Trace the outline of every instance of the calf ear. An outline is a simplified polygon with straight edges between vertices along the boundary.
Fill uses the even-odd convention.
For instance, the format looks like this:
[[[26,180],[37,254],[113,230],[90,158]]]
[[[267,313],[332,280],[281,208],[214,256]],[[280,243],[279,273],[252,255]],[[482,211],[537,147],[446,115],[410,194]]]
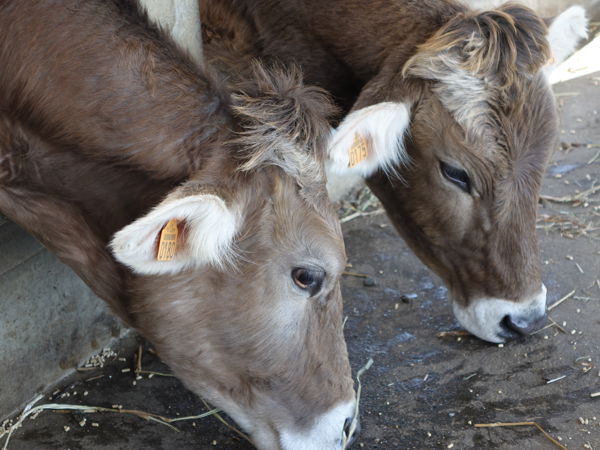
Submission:
[[[390,172],[394,172],[394,167],[409,160],[404,147],[404,137],[410,124],[410,112],[413,99],[418,96],[418,88],[410,83],[394,70],[388,73],[383,71],[364,87],[351,112],[343,120],[332,132],[328,148],[329,168],[335,174],[355,173],[365,177],[380,169]],[[389,99],[404,99],[403,101],[393,101]]]
[[[587,37],[587,31],[588,21],[585,14],[585,10],[580,6],[572,6],[559,15],[551,19],[547,20],[548,26],[548,40],[551,48],[552,56],[550,63],[543,68],[544,74],[548,77],[552,74],[559,64],[574,52],[579,42]]]
[[[115,234],[110,245],[115,258],[138,274],[157,274],[176,273],[186,269],[207,264],[221,266],[232,254],[231,246],[237,230],[238,216],[226,204],[222,198],[214,194],[198,193],[191,195],[179,196],[184,187],[177,190],[146,215],[138,219]]]
[[[356,173],[362,176],[367,176],[379,169],[390,171],[398,164],[405,162],[407,158],[403,143],[404,135],[408,127],[410,118],[410,107],[409,103],[393,102],[383,102],[356,110],[347,115],[337,128],[332,131],[331,143],[328,150],[331,170],[335,173]]]

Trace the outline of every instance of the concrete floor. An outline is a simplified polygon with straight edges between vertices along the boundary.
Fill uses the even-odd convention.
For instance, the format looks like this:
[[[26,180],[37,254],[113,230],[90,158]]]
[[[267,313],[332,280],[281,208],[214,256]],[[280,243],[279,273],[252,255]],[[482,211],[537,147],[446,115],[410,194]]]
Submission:
[[[579,204],[546,202],[540,209],[539,227],[546,286],[550,305],[575,289],[575,293],[549,314],[563,328],[551,327],[527,339],[499,347],[468,336],[438,337],[439,332],[459,329],[448,304],[445,288],[407,249],[383,214],[361,217],[343,224],[351,271],[369,274],[375,281],[375,286],[365,287],[363,278],[345,277],[343,287],[347,316],[346,333],[352,365],[355,371],[372,356],[375,365],[363,376],[362,431],[354,448],[377,449],[557,449],[534,427],[474,428],[477,423],[535,421],[569,449],[600,449],[600,397],[591,397],[600,387],[600,191]],[[107,413],[91,414],[44,412],[15,433],[8,449],[195,449],[200,448],[249,449],[249,445],[213,417],[174,424],[181,432],[131,416]],[[52,401],[107,406],[120,405],[172,417],[197,414],[206,408],[174,378],[145,375],[137,382],[131,370],[136,342],[128,341],[106,367],[82,372],[48,395],[40,403]],[[542,190],[546,196],[570,196],[600,184],[600,103],[599,72],[555,87],[561,104],[564,130],[562,149],[555,153]],[[144,350],[143,367],[147,370],[169,372],[148,349]]]

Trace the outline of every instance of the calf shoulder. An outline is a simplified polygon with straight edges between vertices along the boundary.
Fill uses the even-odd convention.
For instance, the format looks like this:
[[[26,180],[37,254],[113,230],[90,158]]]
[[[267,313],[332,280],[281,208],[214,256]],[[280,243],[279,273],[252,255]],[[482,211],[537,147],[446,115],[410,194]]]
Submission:
[[[110,159],[147,170],[151,176],[158,178],[184,177],[202,166],[229,133],[230,117],[227,107],[228,99],[218,78],[199,68],[162,32],[149,24],[147,18],[133,1],[122,0],[60,1],[39,0],[34,2],[4,2],[0,7],[0,91],[0,107],[24,123],[49,142],[74,149],[96,158]]]

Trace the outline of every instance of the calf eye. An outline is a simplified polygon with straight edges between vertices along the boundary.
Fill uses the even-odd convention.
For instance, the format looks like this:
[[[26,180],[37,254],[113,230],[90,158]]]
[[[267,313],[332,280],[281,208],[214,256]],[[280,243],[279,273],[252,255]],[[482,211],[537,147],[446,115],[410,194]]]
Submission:
[[[302,268],[294,268],[291,273],[294,283],[301,289],[310,293],[311,296],[315,295],[320,290],[325,276],[325,272],[321,270],[310,269]]]
[[[444,177],[467,193],[470,193],[471,189],[471,183],[468,174],[462,169],[451,166],[443,162],[440,162],[441,166],[441,171]]]

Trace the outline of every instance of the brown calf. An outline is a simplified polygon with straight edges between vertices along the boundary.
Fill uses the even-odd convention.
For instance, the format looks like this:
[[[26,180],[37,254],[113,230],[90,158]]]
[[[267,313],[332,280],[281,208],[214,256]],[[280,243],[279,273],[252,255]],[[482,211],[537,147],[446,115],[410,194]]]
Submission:
[[[339,281],[346,260],[338,219],[327,199],[322,159],[332,106],[320,90],[303,86],[297,72],[254,68],[251,79],[237,86],[234,94],[223,88],[225,77],[197,69],[161,32],[149,25],[135,3],[124,1],[40,1],[0,3],[0,212],[22,226],[69,264],[114,311],[151,341],[163,359],[189,388],[227,412],[248,432],[259,449],[341,448],[342,431],[354,412],[354,393],[342,327],[342,306]],[[178,236],[174,253],[165,261],[156,260],[160,235],[170,220],[175,220]]]
[[[471,333],[494,343],[531,332],[545,319],[546,289],[542,283],[535,226],[537,201],[546,161],[557,141],[557,118],[553,98],[543,71],[551,55],[563,59],[585,32],[586,22],[582,8],[571,8],[550,25],[550,32],[533,10],[511,3],[490,11],[477,12],[454,0],[441,1],[339,0],[226,0],[219,2],[202,2],[201,11],[206,42],[230,40],[234,49],[302,67],[307,80],[329,90],[341,106],[354,105],[335,130],[329,150],[334,173],[355,172],[367,177],[367,182],[410,247],[447,284],[456,317]],[[369,152],[355,165],[348,157],[358,141],[366,142]]]

